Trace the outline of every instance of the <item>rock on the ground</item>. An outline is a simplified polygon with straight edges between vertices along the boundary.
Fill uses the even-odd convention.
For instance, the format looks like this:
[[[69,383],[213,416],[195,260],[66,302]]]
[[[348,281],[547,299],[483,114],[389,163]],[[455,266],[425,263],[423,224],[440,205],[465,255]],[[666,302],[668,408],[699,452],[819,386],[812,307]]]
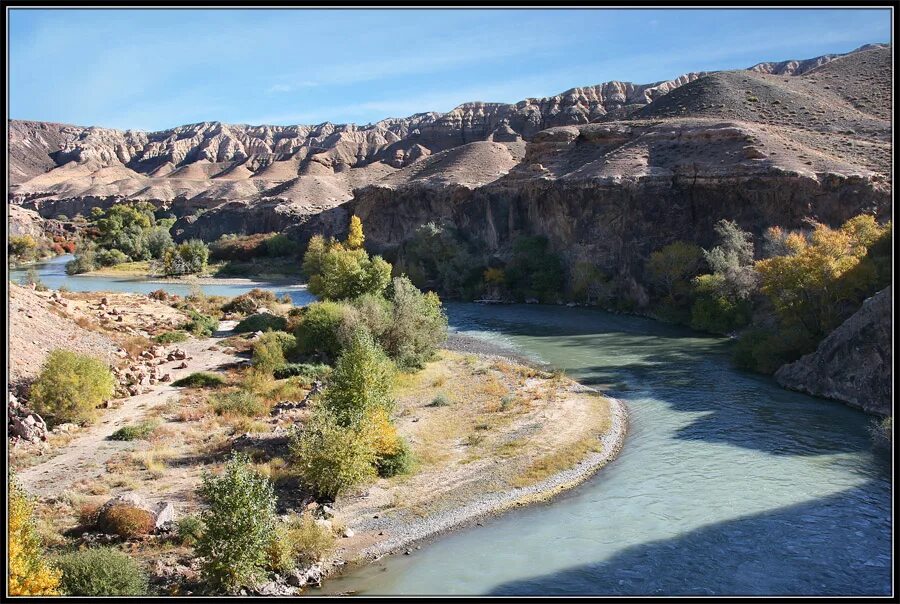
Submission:
[[[860,408],[868,412],[884,416],[891,414],[892,360],[892,294],[889,286],[864,302],[861,308],[820,343],[816,351],[781,367],[775,374],[776,381],[786,388],[841,401]]]

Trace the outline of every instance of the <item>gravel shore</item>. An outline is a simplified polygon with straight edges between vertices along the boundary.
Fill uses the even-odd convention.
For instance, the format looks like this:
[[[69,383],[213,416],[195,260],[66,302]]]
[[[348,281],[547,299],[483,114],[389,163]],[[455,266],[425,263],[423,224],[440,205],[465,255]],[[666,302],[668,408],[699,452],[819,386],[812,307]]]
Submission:
[[[375,560],[387,554],[398,552],[417,542],[426,540],[470,522],[505,511],[511,508],[549,499],[563,491],[575,487],[589,478],[619,454],[624,442],[627,424],[627,411],[625,405],[617,399],[607,397],[610,402],[611,425],[608,431],[599,436],[601,447],[600,451],[589,455],[577,466],[554,475],[536,484],[482,497],[462,507],[396,527],[393,531],[398,534],[388,540],[377,543],[360,552],[358,561]]]

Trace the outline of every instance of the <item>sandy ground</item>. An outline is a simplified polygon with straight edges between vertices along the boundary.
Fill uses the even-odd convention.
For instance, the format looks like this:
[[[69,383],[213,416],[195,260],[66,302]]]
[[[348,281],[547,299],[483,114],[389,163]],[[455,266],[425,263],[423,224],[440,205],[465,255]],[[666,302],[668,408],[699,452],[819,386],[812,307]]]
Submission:
[[[111,441],[107,438],[121,427],[139,420],[150,410],[166,403],[181,390],[169,384],[156,383],[147,393],[112,402],[116,406],[104,412],[97,423],[78,432],[76,437],[68,443],[62,453],[20,472],[18,478],[27,490],[37,495],[50,496],[61,494],[74,482],[92,478],[97,478],[106,473],[105,463],[114,455],[131,447],[129,443]],[[211,371],[236,361],[237,357],[211,346],[217,338],[227,337],[232,332],[222,330],[214,338],[193,339],[177,345],[194,359],[186,361],[188,367],[184,369],[174,369],[182,362],[176,360],[160,365],[161,370],[172,374],[173,381],[196,371]],[[232,329],[234,325],[223,322],[222,328]]]

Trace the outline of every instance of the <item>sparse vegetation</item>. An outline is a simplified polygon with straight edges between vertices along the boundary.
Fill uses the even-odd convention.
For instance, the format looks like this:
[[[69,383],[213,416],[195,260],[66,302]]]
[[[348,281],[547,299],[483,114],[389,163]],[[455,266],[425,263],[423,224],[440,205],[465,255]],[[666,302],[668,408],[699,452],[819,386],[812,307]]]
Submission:
[[[218,388],[225,385],[226,381],[221,375],[210,372],[195,372],[172,383],[173,386],[181,387],[204,388]]]
[[[172,331],[168,331],[154,336],[154,341],[159,344],[164,345],[186,341],[189,337],[185,331],[179,330]]]
[[[287,572],[301,565],[316,563],[327,555],[334,548],[334,536],[330,529],[317,523],[310,514],[303,514],[291,518],[277,526],[268,551],[270,568],[278,572]]]
[[[149,420],[122,427],[109,436],[110,440],[121,441],[125,441],[144,440],[159,426],[159,422],[154,420]]]

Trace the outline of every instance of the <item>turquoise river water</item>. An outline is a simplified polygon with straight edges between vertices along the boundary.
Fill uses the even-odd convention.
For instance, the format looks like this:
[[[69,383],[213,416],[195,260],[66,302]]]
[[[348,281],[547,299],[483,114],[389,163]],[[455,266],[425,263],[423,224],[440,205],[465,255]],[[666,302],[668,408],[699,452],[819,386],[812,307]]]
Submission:
[[[728,341],[642,319],[587,309],[531,305],[489,306],[450,303],[447,308],[452,328],[509,345],[519,352],[561,368],[578,381],[607,389],[627,404],[630,430],[621,455],[585,484],[547,503],[520,509],[435,539],[409,556],[391,556],[328,581],[323,593],[413,594],[572,595],[597,594],[737,595],[890,594],[892,586],[891,452],[874,448],[867,430],[872,418],[844,405],[782,390],[770,379],[737,371],[728,365]],[[173,293],[187,293],[188,285],[64,275],[64,257],[38,267],[42,281],[52,289],[64,285],[74,291],[96,290],[148,292],[161,287]],[[302,286],[260,285],[304,304],[313,299]],[[237,295],[255,284],[203,285],[209,294]]]

